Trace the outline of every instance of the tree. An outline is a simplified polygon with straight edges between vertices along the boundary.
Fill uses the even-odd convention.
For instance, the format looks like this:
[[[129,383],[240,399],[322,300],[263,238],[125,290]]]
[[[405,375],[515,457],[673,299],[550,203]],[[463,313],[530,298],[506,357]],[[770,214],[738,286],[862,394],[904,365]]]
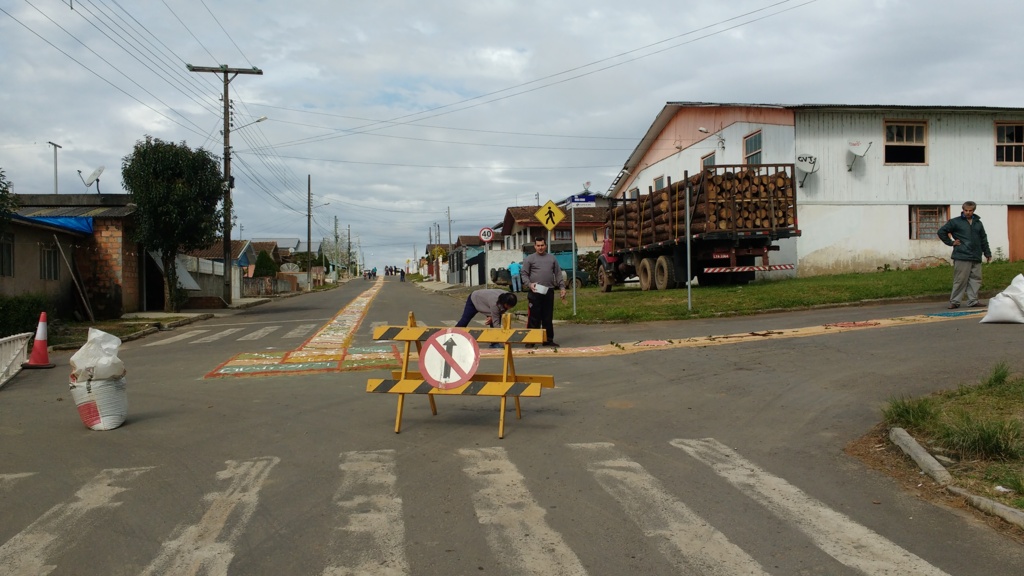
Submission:
[[[259,254],[256,261],[253,274],[254,277],[274,277],[278,273],[279,267],[272,257],[266,250],[262,250]]]
[[[16,212],[18,205],[16,199],[11,191],[12,184],[8,181],[2,168],[0,168],[0,230],[5,229],[11,218],[12,213]]]
[[[209,152],[201,149],[192,150],[184,142],[177,144],[148,136],[136,143],[133,152],[122,159],[122,185],[136,205],[134,239],[148,249],[159,250],[164,269],[165,291],[164,311],[178,311],[188,295],[179,285],[175,265],[176,256],[180,252],[200,249],[210,246],[220,234],[223,211],[217,207],[223,196],[223,179],[218,163]]]

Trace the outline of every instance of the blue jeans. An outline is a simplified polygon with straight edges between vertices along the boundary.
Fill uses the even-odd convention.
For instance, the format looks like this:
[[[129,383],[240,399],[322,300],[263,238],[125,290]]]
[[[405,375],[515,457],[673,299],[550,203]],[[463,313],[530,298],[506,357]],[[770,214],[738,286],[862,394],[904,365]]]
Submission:
[[[512,292],[521,292],[521,277],[517,274],[512,274],[511,277],[511,288]]]

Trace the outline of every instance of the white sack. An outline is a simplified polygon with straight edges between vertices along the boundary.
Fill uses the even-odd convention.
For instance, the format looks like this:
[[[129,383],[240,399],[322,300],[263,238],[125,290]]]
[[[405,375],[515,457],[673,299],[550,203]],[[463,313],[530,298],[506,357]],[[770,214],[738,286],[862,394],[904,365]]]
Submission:
[[[87,380],[76,383],[72,382],[70,386],[70,390],[83,424],[94,430],[111,430],[123,424],[126,419],[128,406],[126,390],[126,382],[124,378],[104,380]]]
[[[1006,289],[989,300],[986,315],[979,321],[983,323],[1024,323],[1024,274],[1018,274]]]

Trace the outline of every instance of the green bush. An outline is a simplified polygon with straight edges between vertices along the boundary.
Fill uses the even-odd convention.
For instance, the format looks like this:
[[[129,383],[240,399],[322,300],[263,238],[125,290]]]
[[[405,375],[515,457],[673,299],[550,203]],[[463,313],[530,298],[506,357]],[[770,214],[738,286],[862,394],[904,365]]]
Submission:
[[[54,316],[54,306],[52,301],[47,297],[41,294],[25,294],[17,296],[10,296],[0,295],[0,337],[5,337],[21,333],[30,332],[34,333],[39,323],[41,313],[46,312],[49,319]]]

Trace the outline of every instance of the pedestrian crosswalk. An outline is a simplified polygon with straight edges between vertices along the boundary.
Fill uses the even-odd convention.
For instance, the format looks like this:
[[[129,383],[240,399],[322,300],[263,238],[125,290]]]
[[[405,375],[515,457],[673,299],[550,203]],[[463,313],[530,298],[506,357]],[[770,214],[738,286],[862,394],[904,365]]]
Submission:
[[[617,545],[610,540],[600,547],[580,541],[602,530],[601,526],[576,527],[574,517],[593,518],[595,502],[607,500],[597,516],[618,530],[627,530],[662,557],[658,561],[673,573],[713,575],[779,574],[773,554],[735,536],[735,521],[714,526],[706,517],[707,500],[685,502],[694,492],[675,489],[682,478],[660,477],[647,467],[665,471],[665,454],[716,479],[738,509],[753,516],[768,515],[773,521],[744,528],[791,551],[810,547],[829,564],[809,572],[942,576],[943,570],[767,471],[717,439],[673,439],[659,456],[606,442],[576,443],[550,447],[561,452],[562,466],[573,469],[574,487],[587,495],[552,505],[548,482],[538,477],[533,461],[509,447],[452,448],[450,456],[458,464],[462,482],[443,479],[445,485],[457,486],[472,512],[462,517],[445,516],[450,510],[417,488],[417,482],[399,483],[402,453],[393,449],[340,452],[336,463],[316,472],[317,482],[332,482],[336,488],[311,521],[327,523],[314,532],[323,540],[305,548],[323,551],[316,572],[326,575],[363,574],[394,576],[437,573],[408,550],[415,546],[405,525],[413,515],[406,506],[444,519],[444,523],[477,526],[487,554],[505,574],[568,576],[609,573],[600,569],[603,549]],[[263,488],[294,476],[288,457],[265,456],[228,461],[202,485],[201,507],[174,505],[183,515],[167,533],[155,535],[163,543],[139,574],[226,575],[243,573],[232,569],[234,559],[255,552],[240,543],[256,517],[275,517],[283,504],[264,497]],[[159,462],[144,466],[101,470],[61,501],[48,503],[46,511],[0,545],[0,573],[12,575],[75,573],[61,554],[84,531],[142,511],[123,509],[126,493],[163,480]],[[33,471],[0,472],[0,498],[12,505],[23,503],[17,492],[32,485]],[[130,545],[131,533],[110,531],[114,549]],[[479,566],[448,566],[445,573],[478,573]],[[798,543],[784,543],[786,533]],[[288,538],[286,531],[273,537]]]
[[[292,340],[301,339],[311,336],[321,324],[315,323],[304,323],[291,327],[272,325],[257,327],[233,327],[220,330],[200,329],[187,330],[179,334],[145,343],[145,347],[162,346],[182,342],[189,344],[207,344],[222,340],[255,341],[275,337]],[[287,328],[286,332],[278,332]]]

